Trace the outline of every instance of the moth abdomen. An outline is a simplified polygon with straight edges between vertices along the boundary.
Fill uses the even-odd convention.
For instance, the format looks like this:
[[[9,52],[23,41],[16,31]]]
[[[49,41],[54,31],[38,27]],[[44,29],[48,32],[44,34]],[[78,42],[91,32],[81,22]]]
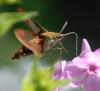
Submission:
[[[22,46],[22,47],[18,49],[16,53],[12,56],[12,59],[18,59],[22,57],[27,56],[33,54],[33,52],[24,46]]]

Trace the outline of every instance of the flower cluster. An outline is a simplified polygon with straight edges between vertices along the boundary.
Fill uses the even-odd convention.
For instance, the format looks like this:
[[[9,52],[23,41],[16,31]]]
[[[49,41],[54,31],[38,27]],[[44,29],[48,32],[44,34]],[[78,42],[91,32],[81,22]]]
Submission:
[[[100,49],[97,49],[93,52],[90,47],[88,41],[85,39],[83,39],[81,51],[80,55],[76,57],[71,61],[65,62],[67,61],[61,61],[56,64],[56,68],[53,76],[53,79],[57,80],[58,79],[66,79],[70,78],[72,80],[73,84],[74,84],[80,87],[83,87],[84,91],[100,91]],[[57,89],[56,91],[62,91],[61,89]]]

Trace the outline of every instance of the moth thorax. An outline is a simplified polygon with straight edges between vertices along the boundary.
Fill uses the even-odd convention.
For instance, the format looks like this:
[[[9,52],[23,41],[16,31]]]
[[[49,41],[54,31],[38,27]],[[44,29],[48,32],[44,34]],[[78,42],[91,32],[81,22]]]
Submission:
[[[41,35],[47,37],[51,39],[56,38],[59,34],[60,33],[50,32],[44,32],[46,33],[42,33]]]

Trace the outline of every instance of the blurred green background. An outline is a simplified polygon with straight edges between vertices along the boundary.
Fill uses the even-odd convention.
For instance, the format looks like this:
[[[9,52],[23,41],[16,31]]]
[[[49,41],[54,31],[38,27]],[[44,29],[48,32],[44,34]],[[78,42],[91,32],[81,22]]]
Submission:
[[[0,13],[7,12],[16,12],[18,8],[24,8],[26,12],[33,11],[37,11],[41,14],[35,18],[39,23],[48,29],[48,31],[50,31],[59,32],[65,21],[68,21],[68,25],[63,32],[65,33],[73,31],[77,33],[79,36],[79,43],[78,48],[80,48],[82,38],[87,38],[92,46],[93,49],[100,47],[100,41],[99,43],[100,34],[100,30],[99,32],[100,26],[100,19],[99,14],[100,16],[100,10],[99,6],[97,2],[94,2],[91,4],[87,2],[69,2],[65,0],[41,0],[21,0],[16,3],[15,2],[8,5],[8,3],[6,4],[5,5],[6,0],[0,0],[0,9]],[[28,57],[24,60],[25,59],[21,59],[17,61],[15,61],[11,60],[11,57],[21,45],[14,35],[14,30],[19,27],[25,28],[25,24],[22,23],[24,22],[19,22],[21,23],[14,24],[14,26],[10,28],[8,32],[1,37],[0,38],[0,91],[19,91],[20,86],[22,78],[26,73],[29,68],[30,68],[32,59],[29,57]],[[68,60],[73,59],[71,58],[75,56],[75,36],[73,35],[66,37],[64,41],[64,45],[67,49],[68,51],[69,52],[65,54],[66,56],[66,58],[70,59]],[[2,2],[5,4],[1,4]],[[97,7],[94,6],[96,5]]]

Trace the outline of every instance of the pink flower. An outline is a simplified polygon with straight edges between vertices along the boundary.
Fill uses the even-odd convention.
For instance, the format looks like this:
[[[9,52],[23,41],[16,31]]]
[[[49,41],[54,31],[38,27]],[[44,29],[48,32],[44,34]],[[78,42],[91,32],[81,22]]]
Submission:
[[[89,44],[86,39],[83,39],[81,53],[78,57],[75,57],[72,61],[68,62],[67,62],[65,66],[62,65],[58,68],[62,68],[64,69],[63,72],[61,70],[62,75],[59,77],[65,77],[66,74],[67,74],[66,78],[67,77],[71,76],[70,77],[72,78],[72,82],[76,85],[78,86],[82,86],[84,90],[85,91],[100,91],[100,49],[98,49],[93,52],[90,47]],[[67,73],[65,74],[63,73]]]
[[[58,79],[62,80],[68,78],[68,74],[67,71],[65,72],[66,61],[65,60],[61,60],[63,61],[60,61],[57,63],[55,65],[56,68],[54,73],[53,76],[54,81],[55,80],[60,80]]]
[[[57,88],[53,91],[64,91],[60,88]]]

